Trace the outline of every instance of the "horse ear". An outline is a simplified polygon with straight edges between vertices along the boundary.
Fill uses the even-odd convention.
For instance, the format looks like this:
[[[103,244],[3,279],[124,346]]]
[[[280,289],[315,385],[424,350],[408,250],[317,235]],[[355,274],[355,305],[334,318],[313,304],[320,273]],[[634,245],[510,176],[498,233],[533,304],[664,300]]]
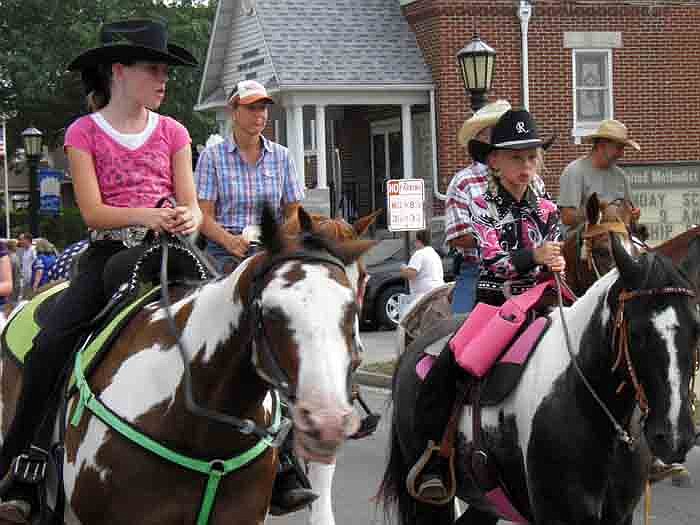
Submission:
[[[642,278],[642,269],[639,263],[626,251],[618,237],[611,232],[609,235],[613,255],[616,265],[625,284],[628,288],[634,288],[641,284]]]
[[[688,253],[681,263],[680,266],[692,284],[696,289],[700,288],[700,236],[696,236],[688,243]]]
[[[600,219],[601,204],[598,197],[595,191],[588,199],[586,203],[586,216],[588,224],[595,224],[599,223]]]
[[[334,243],[331,252],[337,257],[346,265],[352,264],[355,261],[378,243],[378,241],[370,240],[354,240],[350,241],[345,241],[341,243]]]
[[[357,236],[357,237],[361,237],[383,212],[383,209],[380,208],[370,214],[360,218],[354,222],[352,226]]]
[[[313,222],[311,216],[306,212],[302,206],[299,206],[297,210],[298,218],[300,226],[302,232],[306,232],[311,233],[313,228]]]
[[[272,254],[278,253],[282,251],[283,244],[281,231],[276,219],[275,213],[269,203],[265,202],[262,209],[261,226],[261,243],[266,250],[267,251]]]

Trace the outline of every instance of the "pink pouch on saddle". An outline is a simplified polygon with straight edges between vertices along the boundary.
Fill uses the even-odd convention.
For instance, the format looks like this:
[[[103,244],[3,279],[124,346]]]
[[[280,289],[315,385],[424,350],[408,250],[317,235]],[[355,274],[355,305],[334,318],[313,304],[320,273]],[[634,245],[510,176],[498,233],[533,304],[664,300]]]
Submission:
[[[461,367],[476,377],[481,378],[487,373],[503,351],[517,333],[525,321],[527,312],[538,302],[548,287],[552,285],[552,281],[547,281],[536,286],[521,295],[509,299],[500,307],[478,303],[467,319],[450,341],[449,345]]]

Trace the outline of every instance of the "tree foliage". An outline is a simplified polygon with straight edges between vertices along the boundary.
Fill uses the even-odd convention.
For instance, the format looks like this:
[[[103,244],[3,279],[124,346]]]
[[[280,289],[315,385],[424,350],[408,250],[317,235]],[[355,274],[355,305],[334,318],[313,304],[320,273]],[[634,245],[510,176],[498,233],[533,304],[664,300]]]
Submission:
[[[187,48],[199,59],[199,68],[172,68],[166,100],[159,111],[177,119],[188,128],[195,144],[204,143],[214,124],[212,116],[193,111],[196,100],[214,16],[216,1],[186,0],[0,0],[0,54],[3,58],[0,62],[0,113],[8,116],[8,151],[12,152],[19,144],[21,131],[31,124],[43,131],[48,142],[55,146],[61,138],[61,131],[76,117],[85,112],[84,94],[78,73],[66,73],[67,64],[82,51],[96,46],[99,27],[104,22],[137,17],[160,18],[168,20],[170,40]]]

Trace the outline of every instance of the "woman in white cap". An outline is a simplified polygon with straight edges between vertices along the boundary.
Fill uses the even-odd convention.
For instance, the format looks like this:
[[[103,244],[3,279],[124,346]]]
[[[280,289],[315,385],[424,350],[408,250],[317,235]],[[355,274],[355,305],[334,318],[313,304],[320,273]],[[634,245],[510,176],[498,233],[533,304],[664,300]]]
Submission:
[[[251,254],[249,248],[252,237],[249,232],[257,229],[264,204],[268,203],[276,213],[278,222],[291,215],[304,196],[293,161],[287,148],[268,139],[262,134],[268,123],[268,106],[274,102],[262,84],[253,80],[246,80],[237,83],[229,98],[229,107],[232,123],[232,133],[221,142],[209,146],[200,154],[195,172],[199,203],[204,215],[202,232],[208,239],[207,252],[214,260],[219,271],[231,272],[243,258]],[[283,515],[305,507],[317,499],[304,472],[292,452],[291,432],[280,449],[280,468],[273,489],[270,514]]]
[[[196,232],[201,221],[192,175],[190,138],[186,129],[175,120],[155,113],[165,97],[169,66],[197,66],[197,61],[187,50],[168,42],[167,26],[161,21],[130,20],[104,24],[100,30],[99,46],[85,51],[72,61],[67,69],[81,72],[91,113],[76,120],[66,131],[65,146],[77,201],[83,218],[90,230],[90,246],[83,258],[80,269],[61,298],[61,306],[51,310],[25,362],[23,385],[16,412],[2,447],[0,466],[3,475],[8,472],[18,456],[28,448],[35,429],[46,409],[45,405],[80,336],[79,326],[95,317],[129,275],[147,248],[142,242],[148,231],[187,235]],[[25,523],[31,516],[32,487],[17,483],[9,488],[0,507],[0,522]],[[174,273],[190,272],[192,261],[172,260]],[[160,202],[173,198],[177,204],[173,207],[159,207]]]
[[[273,208],[279,221],[290,215],[304,197],[303,188],[299,182],[295,166],[287,148],[266,138],[263,134],[268,122],[269,113],[268,106],[274,102],[262,84],[253,80],[246,80],[237,83],[229,97],[228,103],[232,125],[232,132],[224,141],[206,148],[199,156],[195,174],[199,203],[204,215],[202,232],[208,239],[207,252],[213,257],[220,271],[231,271],[240,260],[247,255],[251,238],[248,232],[259,224],[262,208],[265,202]]]

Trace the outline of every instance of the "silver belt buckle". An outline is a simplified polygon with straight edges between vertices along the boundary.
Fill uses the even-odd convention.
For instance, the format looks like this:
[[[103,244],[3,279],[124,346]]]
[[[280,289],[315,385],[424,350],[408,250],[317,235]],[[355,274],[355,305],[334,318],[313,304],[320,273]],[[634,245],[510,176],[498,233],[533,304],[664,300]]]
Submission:
[[[142,243],[147,233],[147,229],[143,227],[130,227],[122,229],[124,234],[122,241],[127,248],[130,248],[138,245]]]

